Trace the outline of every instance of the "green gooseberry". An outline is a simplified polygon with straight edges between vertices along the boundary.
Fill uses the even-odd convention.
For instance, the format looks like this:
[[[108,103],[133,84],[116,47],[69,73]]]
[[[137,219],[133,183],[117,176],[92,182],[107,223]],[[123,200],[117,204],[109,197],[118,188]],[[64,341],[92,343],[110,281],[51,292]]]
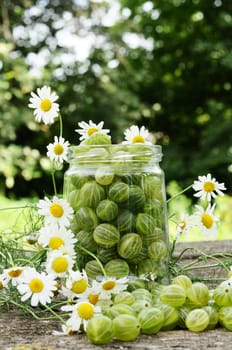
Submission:
[[[103,272],[101,267],[97,261],[98,260],[89,260],[85,265],[85,269],[87,276],[91,279],[96,279],[98,277],[103,275]]]
[[[105,197],[105,191],[103,187],[94,181],[90,181],[86,183],[85,183],[80,190],[79,195],[79,199],[82,206],[86,206],[92,208],[96,208],[100,201],[104,199]]]
[[[185,289],[189,288],[192,284],[192,282],[190,278],[188,276],[184,275],[179,275],[175,277],[172,280],[172,284],[180,285],[181,286]]]
[[[108,195],[109,199],[117,203],[122,203],[129,199],[129,187],[126,183],[118,181],[110,185],[109,192],[108,190]]]
[[[112,339],[113,337],[113,323],[111,319],[110,318],[103,315],[97,315],[95,316],[89,320],[86,329],[86,334],[88,338],[93,344],[98,345],[108,344]]]
[[[101,166],[96,170],[95,177],[96,182],[103,186],[105,186],[110,185],[113,181],[114,177],[114,173],[111,166]]]
[[[160,260],[165,258],[166,257],[168,253],[168,249],[166,244],[163,240],[160,240],[152,242],[148,248],[148,254],[149,258],[150,258],[156,261],[160,261]]]
[[[124,210],[120,212],[116,220],[116,225],[120,232],[124,233],[125,232],[133,232],[135,227],[135,217],[132,212],[126,209],[124,209]]]
[[[179,317],[178,322],[178,326],[183,329],[187,329],[185,321],[187,316],[192,309],[189,307],[185,305],[182,306],[178,308]]]
[[[124,304],[131,305],[135,302],[135,298],[131,292],[125,291],[124,291],[120,292],[121,293],[115,295],[114,300],[114,304]]]
[[[139,234],[145,235],[149,235],[153,233],[156,227],[156,222],[154,218],[150,215],[145,213],[139,213],[136,218],[136,229]]]
[[[164,321],[160,331],[163,331],[172,330],[176,328],[179,318],[179,314],[177,309],[174,307],[170,305],[166,304],[164,304],[160,302],[161,303],[157,303],[156,306],[157,307],[162,310],[164,317]]]
[[[89,231],[81,230],[75,235],[78,240],[77,248],[80,245],[89,251],[94,252],[96,252],[96,243],[93,238],[93,233]],[[81,253],[81,248],[80,251]]]
[[[228,281],[224,281],[217,286],[214,290],[213,294],[213,298],[217,305],[221,307],[224,306],[232,306],[232,283],[229,279]]]
[[[86,139],[80,143],[82,144],[80,145],[106,145],[111,144],[111,137],[108,135],[104,134],[100,132],[95,132]]]
[[[189,306],[193,308],[200,308],[207,305],[209,300],[209,292],[208,288],[204,283],[200,282],[194,282],[196,283],[192,283],[192,285],[186,289],[186,293],[187,297],[186,301]]]
[[[160,300],[164,303],[174,307],[178,307],[182,306],[185,302],[186,298],[186,292],[184,288],[179,285],[176,285],[172,284],[165,287],[165,288],[161,290],[160,296]]]
[[[139,312],[138,316],[138,320],[141,326],[141,332],[145,334],[155,334],[160,330],[162,326],[164,321],[164,317],[163,313],[160,309],[153,307],[150,307],[143,309]]]
[[[93,237],[96,243],[103,247],[108,248],[112,247],[118,243],[120,238],[120,234],[117,228],[113,225],[106,223],[102,223],[95,227],[93,234]]]
[[[129,266],[127,262],[125,260],[117,258],[118,259],[113,259],[107,262],[104,267],[107,276],[113,276],[117,278],[121,278],[129,275],[130,269],[129,271]]]
[[[96,209],[96,213],[98,217],[98,218],[104,221],[109,222],[113,220],[117,217],[118,213],[118,205],[114,202],[110,200],[106,199],[105,199],[101,201],[100,201]]]
[[[133,212],[138,212],[142,211],[145,203],[145,196],[141,188],[142,187],[140,187],[136,185],[133,185],[129,187],[129,191],[128,206],[127,204],[128,209],[132,211]]]
[[[118,258],[118,255],[116,246],[110,247],[112,248],[107,248],[99,246],[97,246],[97,256],[100,260],[101,262],[105,264],[111,260],[114,259]],[[96,243],[94,240],[95,245],[96,247]]]
[[[148,290],[145,288],[138,288],[135,290],[131,292],[133,293],[131,293],[135,299],[136,301],[145,300],[149,302],[152,302],[152,295],[149,290]]]
[[[220,308],[218,313],[219,317],[219,321],[221,325],[225,328],[230,331],[232,331],[232,306],[225,306]]]
[[[153,199],[157,199],[161,201],[164,201],[164,196],[162,190],[162,182],[160,176],[151,174],[150,174],[143,177],[142,180],[141,186],[145,194],[146,198]]]
[[[185,322],[186,326],[190,331],[195,332],[200,332],[204,330],[208,327],[209,321],[209,317],[208,313],[205,310],[198,308],[195,309],[190,311],[186,318]]]
[[[155,261],[148,258],[139,262],[137,268],[138,274],[139,276],[149,274],[154,274],[156,277],[158,274],[158,265]]]
[[[113,319],[113,324],[114,336],[116,340],[123,341],[132,341],[136,339],[140,333],[140,325],[136,317],[132,315],[124,314],[120,314],[122,315],[119,315]]]
[[[219,317],[218,308],[212,305],[208,305],[201,308],[204,310],[208,313],[209,319],[209,323],[207,327],[207,329],[214,329],[217,325],[219,321]]]
[[[131,259],[133,259],[138,256],[142,248],[142,241],[141,236],[135,233],[127,233],[122,236],[118,244],[118,253],[122,258],[130,260]]]
[[[75,216],[76,229],[79,228],[78,231],[81,230],[82,230],[90,231],[96,228],[98,224],[98,219],[96,214],[93,209],[92,209],[88,207],[81,207],[76,211]]]

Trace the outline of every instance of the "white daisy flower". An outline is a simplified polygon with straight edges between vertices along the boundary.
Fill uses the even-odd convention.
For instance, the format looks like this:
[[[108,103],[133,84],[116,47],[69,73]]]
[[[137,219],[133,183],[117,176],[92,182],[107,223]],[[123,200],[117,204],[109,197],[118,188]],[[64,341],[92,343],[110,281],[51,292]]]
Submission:
[[[38,306],[39,302],[43,305],[50,303],[55,291],[57,290],[57,283],[55,280],[53,275],[46,275],[44,272],[40,273],[33,269],[30,273],[25,275],[24,277],[18,285],[17,288],[19,292],[22,296],[20,301],[25,301],[31,298],[31,306]]]
[[[0,291],[3,289],[8,287],[8,284],[6,279],[3,273],[2,275],[1,273],[0,278]]]
[[[108,129],[103,129],[104,122],[102,121],[98,124],[96,124],[90,120],[89,119],[89,123],[87,123],[83,121],[78,123],[81,129],[76,129],[75,131],[81,135],[79,139],[80,139],[80,141],[88,139],[91,135],[97,132],[103,134],[108,134],[110,130]]]
[[[68,307],[66,310],[68,310],[68,309],[72,312],[70,317],[67,321],[65,327],[64,325],[63,330],[64,332],[69,334],[73,332],[76,332],[80,330],[82,324],[85,331],[88,323],[88,322],[92,317],[101,312],[101,308],[99,306],[95,306],[92,304],[86,301],[81,301],[76,304]],[[63,306],[62,310],[64,310],[65,309]]]
[[[28,106],[34,109],[35,120],[39,122],[43,121],[46,124],[51,124],[55,121],[53,120],[58,116],[59,108],[59,104],[55,103],[55,102],[58,98],[57,94],[55,92],[51,92],[51,88],[47,86],[43,86],[45,87],[39,88],[37,89],[37,93],[36,95],[33,91],[29,100],[30,102]]]
[[[68,298],[71,299],[85,295],[85,294],[88,289],[88,279],[87,275],[85,271],[79,272],[81,271],[70,271],[68,276],[66,279],[65,284],[62,288],[62,294]]]
[[[213,214],[215,208],[215,204],[212,206],[209,204],[207,208],[205,210],[202,206],[196,205],[197,211],[194,216],[197,222],[197,223],[203,231],[203,232],[206,236],[207,239],[211,237],[216,240],[217,234],[217,224],[219,220],[217,216]]]
[[[74,249],[74,245],[77,241],[72,231],[64,227],[59,227],[48,225],[46,226],[41,228],[39,232],[38,241],[38,242],[43,248],[47,247],[51,250],[57,250],[61,248],[62,247],[66,247],[67,251],[69,251],[69,249]]]
[[[75,255],[73,256],[69,254],[61,248],[58,250],[54,250],[48,253],[47,257],[47,261],[45,262],[46,268],[47,273],[55,275],[57,277],[66,277],[71,270],[72,270],[74,263]]]
[[[92,281],[92,289],[95,290],[99,291],[100,293],[99,299],[110,299],[112,295],[113,294],[117,294],[126,289],[127,289],[128,283],[128,278],[124,277],[117,279],[115,277],[112,277],[108,278],[104,278],[100,281],[99,282],[95,280]]]
[[[211,201],[211,198],[215,198],[218,195],[224,195],[223,190],[226,190],[224,183],[218,183],[215,178],[212,178],[211,174],[207,174],[207,176],[200,176],[198,177],[198,181],[194,181],[193,186],[192,186],[194,190],[198,192],[193,195],[203,200],[208,199],[206,200]]]
[[[54,138],[54,143],[50,143],[47,147],[48,151],[47,150],[47,155],[53,162],[53,160],[58,162],[60,163],[64,163],[62,162],[67,161],[68,148],[70,144],[69,143],[67,140],[66,142],[64,138],[60,136],[59,139],[56,135]]]
[[[190,215],[186,214],[182,214],[176,228],[176,235],[179,236],[179,234],[186,234],[189,230],[190,229],[194,226],[192,221],[192,217]]]
[[[52,225],[56,224],[60,227],[65,227],[69,226],[71,218],[72,218],[73,214],[73,210],[69,203],[64,199],[60,199],[56,196],[52,196],[54,197],[50,200],[47,196],[44,200],[39,200],[38,204],[37,206],[39,210],[38,211],[39,214],[45,216],[45,223],[49,225],[49,224]]]
[[[136,143],[143,144],[153,144],[147,140],[149,135],[149,133],[147,129],[143,126],[139,129],[139,127],[135,125],[134,125],[127,129],[126,129],[124,133],[125,137],[125,141],[122,142],[122,144],[138,144]]]
[[[14,266],[3,270],[2,276],[3,278],[4,283],[9,283],[10,281],[12,285],[15,286],[19,283],[21,282],[22,278],[24,278],[24,276],[34,270],[33,268],[27,266],[27,267],[18,266]]]

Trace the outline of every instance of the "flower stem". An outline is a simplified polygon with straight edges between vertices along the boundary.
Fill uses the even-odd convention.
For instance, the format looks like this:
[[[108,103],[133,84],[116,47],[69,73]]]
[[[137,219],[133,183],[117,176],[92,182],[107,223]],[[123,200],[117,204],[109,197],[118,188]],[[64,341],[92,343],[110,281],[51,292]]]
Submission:
[[[59,112],[59,116],[60,128],[60,137],[62,137],[63,131],[63,126],[62,117],[60,113]]]
[[[58,196],[57,195],[57,191],[55,179],[55,172],[56,171],[52,170],[52,175],[51,173],[52,177],[52,180],[54,192],[54,195]]]
[[[180,192],[179,192],[167,200],[167,204],[168,203],[172,200],[179,196],[180,195],[184,193],[192,187],[192,184],[190,185]]]
[[[79,248],[94,258],[98,263],[103,273],[104,277],[107,277],[106,273],[102,264],[98,258],[91,252],[86,249],[80,245],[78,245]]]

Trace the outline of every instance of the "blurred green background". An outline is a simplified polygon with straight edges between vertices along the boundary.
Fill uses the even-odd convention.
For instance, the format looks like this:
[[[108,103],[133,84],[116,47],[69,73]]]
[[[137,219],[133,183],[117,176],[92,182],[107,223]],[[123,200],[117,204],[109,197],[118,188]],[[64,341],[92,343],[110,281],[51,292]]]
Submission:
[[[138,0],[114,0],[108,1],[92,0],[36,0],[1,0],[0,26],[0,197],[14,199],[39,197],[53,193],[49,163],[46,157],[46,146],[58,132],[59,122],[49,127],[35,122],[32,110],[27,107],[31,91],[48,84],[58,94],[64,125],[64,137],[74,144],[79,144],[78,135],[74,131],[82,120],[104,121],[104,127],[111,129],[112,142],[122,142],[123,131],[132,124],[143,125],[151,131],[155,142],[162,145],[164,156],[162,163],[166,176],[167,190],[170,197],[173,188],[182,189],[190,184],[200,175],[205,175],[210,172],[220,182],[224,182],[228,193],[219,209],[226,218],[226,236],[231,233],[232,120],[232,0],[156,0],[152,1]],[[57,175],[58,188],[61,193],[64,167]],[[184,197],[180,210],[189,206],[188,195]]]

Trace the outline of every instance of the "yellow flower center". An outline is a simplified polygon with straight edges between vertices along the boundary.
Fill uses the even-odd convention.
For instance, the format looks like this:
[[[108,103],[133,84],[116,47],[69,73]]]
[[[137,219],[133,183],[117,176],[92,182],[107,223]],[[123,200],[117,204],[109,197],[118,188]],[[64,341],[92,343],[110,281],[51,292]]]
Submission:
[[[3,284],[0,280],[0,290],[3,289]]]
[[[52,204],[51,204],[50,208],[50,212],[52,215],[53,216],[57,218],[63,217],[62,216],[64,211],[62,206],[60,204],[54,203]]]
[[[93,293],[89,294],[88,299],[91,304],[96,305],[97,301],[98,303],[99,298],[99,294],[91,294]]]
[[[39,293],[43,290],[44,286],[44,284],[40,279],[36,278],[35,278],[31,280],[29,284],[29,287],[32,293]]]
[[[71,291],[77,294],[82,293],[86,290],[88,285],[87,286],[87,282],[86,279],[83,278],[77,281],[73,282],[72,286]]]
[[[179,225],[180,229],[183,230],[186,228],[186,221],[184,220],[180,222]]]
[[[8,273],[8,275],[12,278],[16,278],[20,276],[22,272],[22,269],[16,269],[14,270],[10,270]]]
[[[64,245],[64,242],[62,238],[58,237],[52,237],[49,241],[49,246],[52,250],[56,250],[60,248],[60,247]]]
[[[203,186],[204,190],[204,191],[209,193],[214,191],[215,189],[215,184],[209,181],[206,181]]]
[[[133,137],[132,141],[133,145],[135,143],[144,143],[145,141],[144,137],[140,135],[137,135]]]
[[[56,144],[53,149],[53,150],[55,154],[55,155],[59,155],[63,154],[64,150],[64,147],[60,144]]]
[[[90,127],[87,132],[88,136],[91,136],[93,133],[98,132],[98,129],[94,127]]]
[[[62,273],[66,271],[67,271],[68,267],[68,262],[66,258],[64,257],[57,257],[52,263],[52,269],[57,273]]]
[[[111,290],[116,286],[116,282],[112,280],[111,280],[104,282],[102,286],[103,290]]]
[[[42,111],[46,112],[50,110],[52,106],[52,104],[50,100],[48,99],[43,99],[40,104],[40,107]]]
[[[210,228],[211,228],[214,222],[214,220],[212,216],[209,214],[205,213],[202,215],[202,219],[201,220],[204,226],[209,229]]]
[[[89,303],[83,303],[79,305],[77,311],[78,315],[83,319],[88,320],[92,318],[94,314],[94,307]]]

